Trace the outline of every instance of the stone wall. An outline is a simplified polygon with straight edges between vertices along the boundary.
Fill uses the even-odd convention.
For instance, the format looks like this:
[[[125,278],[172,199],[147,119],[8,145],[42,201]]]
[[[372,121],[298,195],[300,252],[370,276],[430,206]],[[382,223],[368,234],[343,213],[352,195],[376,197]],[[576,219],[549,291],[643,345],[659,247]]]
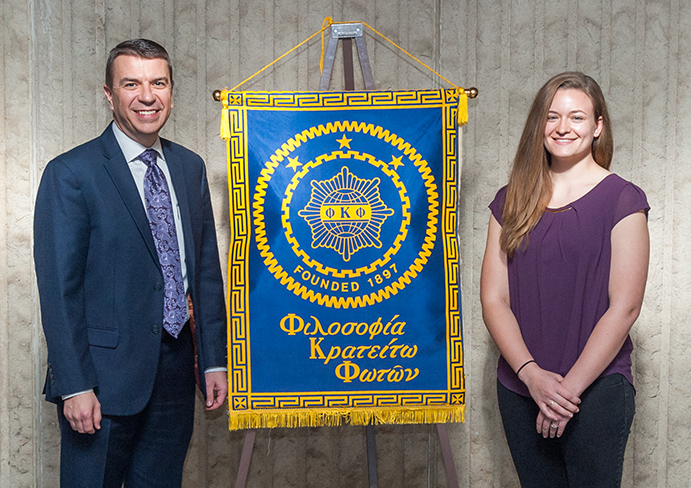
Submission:
[[[106,52],[120,40],[141,36],[158,40],[170,50],[175,67],[175,109],[163,135],[198,151],[207,160],[224,262],[228,244],[228,210],[224,146],[218,137],[220,105],[211,99],[211,90],[235,85],[318,30],[326,16],[338,21],[365,21],[458,85],[479,87],[480,97],[470,103],[470,122],[463,130],[463,163],[460,225],[463,259],[463,313],[468,396],[467,423],[449,427],[461,487],[518,486],[500,424],[495,393],[496,350],[482,322],[479,301],[479,273],[489,214],[486,205],[505,180],[530,101],[539,86],[551,75],[571,68],[588,72],[602,84],[613,117],[616,146],[612,170],[640,185],[649,196],[652,249],[649,280],[643,312],[633,329],[637,412],[627,451],[623,487],[686,487],[691,473],[691,424],[688,369],[691,329],[685,325],[691,314],[691,261],[687,257],[691,235],[691,146],[686,140],[691,120],[691,4],[678,0],[246,0],[4,0],[0,5],[0,225],[0,374],[0,487],[57,487],[59,438],[54,407],[41,400],[45,356],[31,255],[33,201],[43,166],[54,156],[101,133],[111,117],[101,89]],[[247,486],[347,488],[367,485],[364,429],[357,427],[259,430]],[[379,486],[388,487],[446,487],[440,450],[433,425],[378,427]],[[228,432],[224,413],[205,414],[200,407],[186,469],[186,487],[220,487],[233,485],[243,440],[241,432]],[[367,28],[366,37],[377,89],[431,88],[445,85]],[[319,36],[245,85],[244,89],[316,89],[319,82]],[[340,49],[331,89],[343,89]],[[356,88],[363,87],[356,67]]]

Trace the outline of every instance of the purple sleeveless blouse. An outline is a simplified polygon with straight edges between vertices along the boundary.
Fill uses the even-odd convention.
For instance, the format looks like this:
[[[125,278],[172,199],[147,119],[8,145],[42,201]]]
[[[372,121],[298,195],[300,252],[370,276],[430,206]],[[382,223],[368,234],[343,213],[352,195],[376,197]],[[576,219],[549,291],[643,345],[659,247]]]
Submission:
[[[595,326],[609,306],[608,291],[611,256],[611,232],[615,225],[625,217],[641,210],[648,212],[649,206],[644,192],[638,187],[614,174],[610,174],[584,196],[564,207],[556,209],[547,209],[529,236],[527,248],[523,247],[508,262],[508,273],[511,308],[518,322],[526,345],[540,367],[565,376],[578,358]],[[601,375],[623,374],[633,385],[631,365],[632,340],[628,336],[619,353]],[[518,394],[529,396],[528,388],[520,381],[504,358],[500,357],[498,367],[498,378],[502,385]],[[495,217],[501,225],[506,187],[502,187],[489,207]]]

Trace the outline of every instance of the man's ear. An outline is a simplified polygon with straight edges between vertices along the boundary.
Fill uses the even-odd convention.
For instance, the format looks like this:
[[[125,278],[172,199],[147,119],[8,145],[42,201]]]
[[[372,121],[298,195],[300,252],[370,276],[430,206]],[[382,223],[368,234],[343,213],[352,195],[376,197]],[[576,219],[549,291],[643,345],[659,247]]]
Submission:
[[[110,88],[106,85],[104,85],[103,88],[105,94],[109,102],[110,108],[112,112],[113,109],[112,92]]]

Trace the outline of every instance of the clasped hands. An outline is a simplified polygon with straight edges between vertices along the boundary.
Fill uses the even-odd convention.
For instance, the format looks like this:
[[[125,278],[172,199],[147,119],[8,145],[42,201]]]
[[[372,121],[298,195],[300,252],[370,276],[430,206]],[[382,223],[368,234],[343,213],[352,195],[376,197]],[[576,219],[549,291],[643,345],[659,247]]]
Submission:
[[[528,388],[531,396],[538,406],[540,410],[536,420],[536,431],[545,438],[561,437],[568,423],[579,410],[580,398],[569,390],[563,383],[565,378],[560,375],[543,369],[533,362],[521,372],[520,378]]]

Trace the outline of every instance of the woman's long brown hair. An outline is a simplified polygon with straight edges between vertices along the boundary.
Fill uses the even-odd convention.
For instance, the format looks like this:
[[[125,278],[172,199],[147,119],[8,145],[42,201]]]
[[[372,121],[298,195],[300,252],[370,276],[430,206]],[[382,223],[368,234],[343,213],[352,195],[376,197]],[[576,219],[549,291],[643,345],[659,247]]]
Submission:
[[[593,102],[595,121],[602,117],[603,128],[599,136],[593,140],[592,151],[593,157],[597,163],[605,169],[609,169],[613,152],[613,141],[610,121],[605,100],[600,87],[594,79],[580,72],[564,72],[553,77],[540,88],[531,106],[517,150],[507,188],[502,217],[502,229],[500,239],[501,248],[510,258],[523,245],[528,246],[527,237],[530,231],[537,225],[551,198],[550,157],[544,146],[544,131],[550,106],[557,90],[570,88],[583,91]]]

